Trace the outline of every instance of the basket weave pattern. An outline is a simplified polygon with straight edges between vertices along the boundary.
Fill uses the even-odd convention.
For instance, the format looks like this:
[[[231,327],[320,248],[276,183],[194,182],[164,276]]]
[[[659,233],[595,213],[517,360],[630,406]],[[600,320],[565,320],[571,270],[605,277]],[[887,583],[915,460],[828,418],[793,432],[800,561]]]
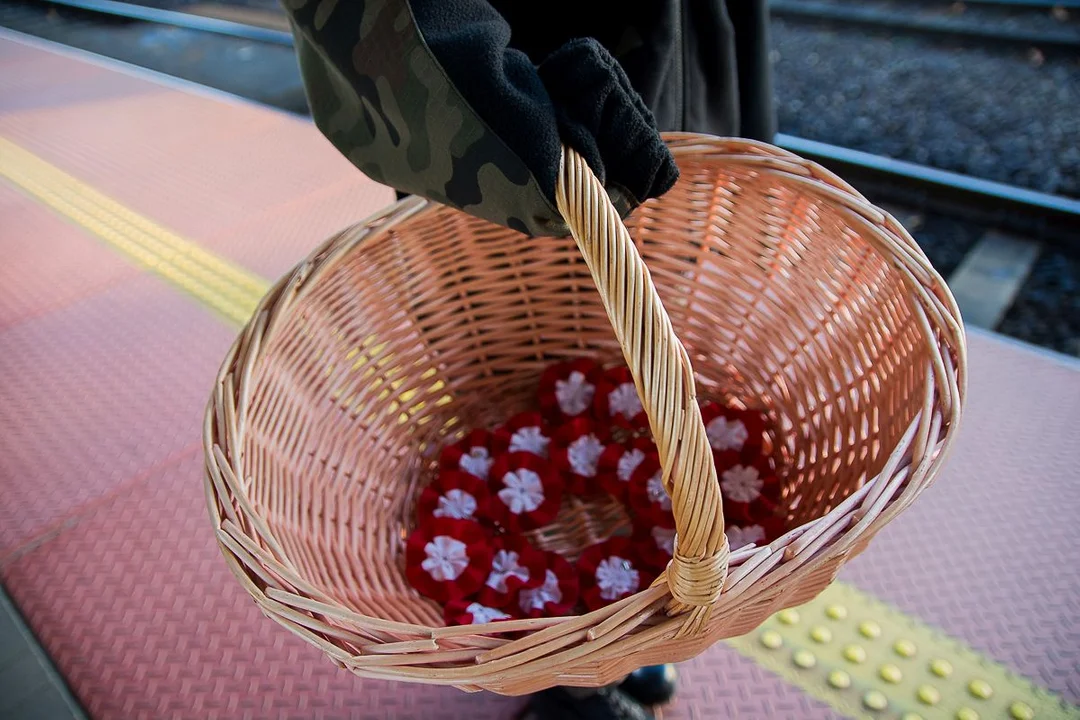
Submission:
[[[359,674],[523,695],[552,685],[605,685],[641,665],[688,659],[720,639],[748,632],[777,610],[809,600],[934,478],[958,425],[966,374],[964,333],[953,298],[906,230],[829,172],[769,145],[674,134],[668,138],[683,176],[663,199],[646,202],[623,226],[582,159],[567,151],[557,198],[575,238],[533,240],[443,207],[411,198],[329,240],[272,289],[225,360],[205,419],[206,487],[211,517],[227,563],[267,616],[324,650],[335,662]],[[403,551],[417,496],[430,477],[440,447],[470,427],[489,426],[532,405],[536,378],[551,361],[582,355],[630,364],[661,455],[678,529],[676,558],[652,588],[586,615],[445,628],[438,605],[419,596],[404,579]],[[716,476],[697,405],[697,395],[764,408],[776,430],[770,448],[784,478],[789,531],[768,546],[728,552]],[[535,544],[573,558],[582,550],[628,522],[617,503],[567,499],[554,527],[533,535]]]

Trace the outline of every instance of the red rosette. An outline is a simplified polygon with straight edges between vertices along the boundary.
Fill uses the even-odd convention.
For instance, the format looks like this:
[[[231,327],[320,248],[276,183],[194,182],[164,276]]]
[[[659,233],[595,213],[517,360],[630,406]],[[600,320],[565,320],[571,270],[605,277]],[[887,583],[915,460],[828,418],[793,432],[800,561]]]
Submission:
[[[634,472],[649,455],[655,455],[656,447],[651,439],[640,437],[625,443],[611,444],[606,447],[598,462],[598,479],[602,488],[614,497],[624,502],[628,502],[628,488]]]
[[[600,458],[607,446],[610,436],[608,428],[589,419],[580,418],[567,422],[555,431],[551,451],[551,460],[554,465],[565,476],[567,492],[578,495],[593,495],[602,489],[598,479]]]
[[[781,485],[766,458],[759,457],[752,462],[740,462],[718,469],[718,475],[725,516],[736,524],[751,522],[775,514],[781,493]]]
[[[513,608],[502,609],[489,607],[475,600],[457,600],[447,603],[444,609],[444,619],[447,625],[475,625],[508,620],[518,618]]]
[[[630,539],[625,537],[615,537],[587,548],[578,559],[578,567],[582,599],[588,610],[595,610],[647,588],[656,577],[637,556],[634,545]]]
[[[715,402],[706,402],[701,405],[701,413],[710,445],[718,462],[718,466],[740,458],[752,458],[761,454],[767,422],[764,414],[755,410],[741,410],[721,405]]]
[[[406,575],[411,585],[424,596],[442,603],[468,598],[480,590],[490,573],[493,552],[488,534],[479,523],[467,520],[434,519],[429,523],[419,527],[409,536],[406,547]]]
[[[551,444],[551,431],[539,412],[524,412],[515,416],[495,432],[500,437],[500,443],[505,446],[508,452],[527,452],[543,458],[548,458]]]
[[[529,453],[519,452],[505,454],[499,457],[491,468],[491,498],[489,504],[491,517],[507,531],[516,533],[541,527],[554,521],[560,507],[563,493],[563,482],[558,472],[549,462]]]
[[[472,431],[455,444],[445,447],[440,455],[440,467],[445,469],[460,470],[485,480],[489,478],[490,468],[496,457],[506,451],[506,443],[499,435],[480,429]]]
[[[543,581],[538,587],[521,590],[518,595],[517,608],[522,616],[531,618],[564,616],[572,614],[577,603],[580,589],[577,571],[571,564],[559,555],[550,552],[545,554],[547,563]]]
[[[621,366],[606,370],[599,380],[595,393],[594,402],[595,417],[601,422],[610,422],[617,426],[636,431],[646,429],[648,425],[648,420],[629,368]]]
[[[718,477],[725,471],[737,465],[753,465],[760,468],[766,475],[777,476],[773,458],[760,453],[747,451],[741,454],[737,454],[731,451],[722,453],[713,452],[713,458]]]
[[[587,358],[579,358],[574,360],[558,363],[546,369],[540,379],[538,399],[541,410],[546,417],[556,421],[588,416],[591,414],[597,386],[602,377],[602,370],[596,362]]]
[[[495,539],[493,543],[493,555],[491,572],[476,598],[484,606],[501,609],[515,606],[518,592],[523,589],[535,588],[544,582],[547,559],[544,553],[532,547],[524,537],[516,535],[505,535]]]
[[[761,547],[771,542],[783,534],[785,525],[782,517],[778,514],[774,513],[749,522],[737,524],[728,524],[725,529],[729,545],[731,551],[735,551],[752,544]]]
[[[663,487],[661,466],[657,452],[652,452],[639,464],[630,479],[627,495],[627,503],[638,524],[647,527],[656,527],[671,528],[675,527],[671,498]]]
[[[658,573],[666,568],[673,555],[676,529],[667,527],[635,525],[633,540],[635,552],[647,568]]]
[[[429,523],[433,519],[443,518],[484,522],[489,520],[489,491],[487,482],[464,471],[443,469],[432,483],[422,491],[418,501],[417,510],[418,523],[423,524]]]

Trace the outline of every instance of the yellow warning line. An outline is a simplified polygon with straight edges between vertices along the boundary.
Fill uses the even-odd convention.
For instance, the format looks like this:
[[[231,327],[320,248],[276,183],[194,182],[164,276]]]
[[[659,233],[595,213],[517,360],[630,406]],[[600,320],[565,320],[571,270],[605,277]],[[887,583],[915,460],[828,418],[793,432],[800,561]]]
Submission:
[[[797,610],[780,613],[752,634],[728,641],[729,645],[840,712],[856,718],[949,719],[970,720],[996,718],[1017,720],[1070,718],[1080,720],[1079,709],[958,642],[848,585],[836,582],[817,599]],[[0,175],[145,268],[174,284],[234,324],[245,323],[269,285],[267,281],[154,223],[0,136]],[[371,339],[346,357],[361,366],[364,358],[379,354],[383,347]],[[397,389],[394,382],[388,382],[387,394]]]
[[[4,138],[0,136],[0,175],[58,213],[79,225],[139,265],[155,273],[191,295],[233,323],[242,324],[248,319],[268,287],[267,281],[181,237],[126,207]]]

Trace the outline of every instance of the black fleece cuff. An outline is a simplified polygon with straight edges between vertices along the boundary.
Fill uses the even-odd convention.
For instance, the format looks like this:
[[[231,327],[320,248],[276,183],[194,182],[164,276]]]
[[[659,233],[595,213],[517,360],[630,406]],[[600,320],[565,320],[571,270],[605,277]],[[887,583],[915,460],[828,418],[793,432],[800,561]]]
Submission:
[[[574,40],[562,46],[540,64],[538,71],[554,105],[561,138],[584,156],[590,166],[609,190],[624,189],[634,205],[664,193],[674,185],[679,175],[674,159],[659,135],[653,116],[631,84],[623,69],[604,47],[592,38]]]

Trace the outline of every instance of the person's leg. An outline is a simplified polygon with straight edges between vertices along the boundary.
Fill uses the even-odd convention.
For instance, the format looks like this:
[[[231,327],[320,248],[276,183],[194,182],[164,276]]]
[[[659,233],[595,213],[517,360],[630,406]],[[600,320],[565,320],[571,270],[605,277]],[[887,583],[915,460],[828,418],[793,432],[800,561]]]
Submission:
[[[581,688],[555,687],[533,695],[518,720],[653,720],[654,717],[647,707],[621,690],[617,683],[603,688]]]
[[[532,695],[519,720],[650,720],[653,716],[649,708],[666,702],[671,699],[675,689],[676,671],[672,664],[641,668],[617,683],[601,688],[583,688],[557,687]]]
[[[620,685],[620,689],[641,703],[648,706],[661,705],[670,701],[674,695],[677,685],[677,672],[673,664],[666,664],[643,667],[630,674]]]

